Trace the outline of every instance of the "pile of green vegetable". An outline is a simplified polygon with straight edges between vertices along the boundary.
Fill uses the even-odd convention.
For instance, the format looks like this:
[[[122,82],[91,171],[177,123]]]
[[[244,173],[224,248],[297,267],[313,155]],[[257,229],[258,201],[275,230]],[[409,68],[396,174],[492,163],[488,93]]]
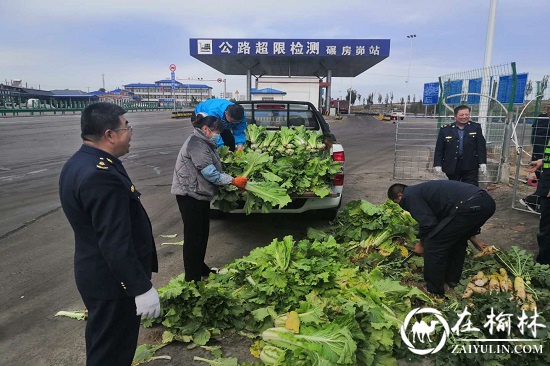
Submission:
[[[225,266],[223,274],[211,275],[206,282],[184,282],[183,276],[173,279],[166,287],[159,289],[163,314],[159,320],[166,329],[166,338],[202,345],[229,329],[242,332],[252,338],[251,353],[259,358],[258,365],[397,365],[397,360],[418,361],[421,357],[410,352],[401,340],[400,327],[407,314],[415,307],[430,307],[439,309],[451,325],[457,321],[457,313],[468,307],[472,320],[480,329],[491,309],[519,315],[519,306],[506,292],[478,294],[467,299],[461,296],[472,276],[480,271],[494,273],[504,266],[510,273],[523,275],[529,293],[537,299],[538,322],[547,326],[538,330],[544,346],[549,347],[550,323],[544,315],[550,311],[550,266],[534,264],[532,255],[518,248],[495,255],[475,259],[470,251],[465,266],[463,280],[456,290],[457,294],[444,301],[429,296],[413,285],[422,279],[422,259],[417,257],[403,265],[400,260],[415,240],[416,222],[391,201],[379,206],[363,201],[349,202],[332,225],[320,230],[309,230],[307,238],[298,241],[289,236],[253,250],[248,256],[237,259]],[[434,365],[546,365],[550,363],[550,352],[527,354],[453,353],[453,347],[461,342],[451,335],[441,352],[426,356]],[[508,335],[502,330],[492,334],[483,329],[472,338],[518,338],[517,330]],[[235,359],[227,359],[218,354],[215,360],[200,360],[221,365],[238,365]]]
[[[247,214],[256,209],[266,213],[276,207],[283,207],[290,202],[292,195],[302,195],[307,192],[311,192],[320,197],[326,197],[330,192],[330,186],[333,178],[341,169],[341,164],[333,161],[322,140],[322,136],[316,132],[307,130],[304,126],[293,128],[282,127],[280,131],[267,131],[263,126],[249,125],[247,129],[248,141],[243,151],[236,151],[232,153],[225,147],[218,150],[221,158],[224,171],[233,176],[242,176],[249,177],[245,193],[232,186],[220,187],[219,192],[214,199],[214,205],[225,212],[238,208],[238,200],[245,200],[244,210]]]

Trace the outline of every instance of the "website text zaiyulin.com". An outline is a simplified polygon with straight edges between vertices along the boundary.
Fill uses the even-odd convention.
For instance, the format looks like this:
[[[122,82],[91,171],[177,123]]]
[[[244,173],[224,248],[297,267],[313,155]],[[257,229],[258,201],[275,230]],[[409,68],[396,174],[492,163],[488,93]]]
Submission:
[[[492,354],[543,354],[543,344],[527,345],[516,345],[494,344],[481,345],[469,344],[464,344],[462,345],[458,344],[453,347],[452,352],[455,354],[460,353],[483,354],[489,353]]]

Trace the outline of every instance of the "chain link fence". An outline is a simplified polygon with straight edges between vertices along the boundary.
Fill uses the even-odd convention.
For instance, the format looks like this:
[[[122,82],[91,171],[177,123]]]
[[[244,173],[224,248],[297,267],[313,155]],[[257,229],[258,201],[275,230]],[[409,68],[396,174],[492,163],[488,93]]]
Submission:
[[[394,156],[394,165],[393,178],[401,180],[428,180],[445,178],[445,175],[439,175],[433,172],[434,151],[440,126],[454,122],[454,117],[444,117],[440,123],[437,119],[420,118],[413,120],[409,119],[397,123]],[[485,136],[487,143],[487,170],[485,174],[480,173],[479,181],[483,183],[496,183],[500,174],[500,163],[506,123],[500,118],[492,117],[487,121]]]
[[[523,211],[535,213],[539,213],[539,203],[538,196],[534,195],[540,176],[540,170],[533,173],[527,172],[528,165],[532,161],[542,159],[546,145],[550,137],[550,125],[548,117],[530,117],[528,118],[520,118],[516,123],[514,141],[517,146],[512,152],[510,159],[510,165],[513,170],[512,175],[514,179],[512,208]]]
[[[454,122],[454,107],[463,104],[468,105],[471,109],[471,120],[482,125],[483,133],[487,143],[487,171],[479,176],[480,183],[495,183],[510,176],[510,172],[508,168],[508,156],[502,152],[510,149],[511,123],[513,104],[516,93],[517,76],[514,63],[507,65],[501,65],[440,76],[439,81],[440,89],[438,105],[438,111],[439,117],[432,119],[425,118],[398,122],[396,131],[393,178],[405,180],[420,180],[443,179],[446,175],[436,175],[433,170],[433,155],[440,126]],[[500,102],[508,96],[511,102]],[[507,169],[502,169],[505,164]]]

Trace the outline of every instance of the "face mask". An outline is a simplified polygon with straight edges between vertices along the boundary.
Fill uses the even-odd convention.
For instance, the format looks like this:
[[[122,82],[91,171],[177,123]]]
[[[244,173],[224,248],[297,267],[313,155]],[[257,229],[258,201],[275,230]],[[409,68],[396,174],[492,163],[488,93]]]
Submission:
[[[216,143],[217,144],[220,139],[220,134],[212,134],[214,135],[210,138],[212,142]]]

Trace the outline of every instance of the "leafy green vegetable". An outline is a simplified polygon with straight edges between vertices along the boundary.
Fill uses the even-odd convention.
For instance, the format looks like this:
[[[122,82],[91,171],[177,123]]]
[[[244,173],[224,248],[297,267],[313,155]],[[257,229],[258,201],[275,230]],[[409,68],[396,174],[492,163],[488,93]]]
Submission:
[[[78,320],[86,320],[88,316],[88,311],[86,310],[82,310],[80,311],[60,311],[55,314],[55,316],[63,316],[71,318]]]
[[[143,344],[138,346],[135,353],[132,363],[132,366],[136,366],[145,363],[155,360],[160,360],[162,359],[167,360],[171,360],[171,356],[155,356],[156,351],[165,346],[166,344],[155,345],[147,344]]]
[[[263,339],[254,343],[251,351],[268,365],[302,366],[311,365],[396,365],[398,359],[407,362],[419,361],[420,357],[411,353],[401,340],[400,327],[405,317],[415,307],[432,307],[441,310],[449,324],[455,324],[459,313],[468,306],[473,324],[481,329],[492,309],[517,316],[517,305],[506,293],[481,295],[468,299],[452,297],[444,303],[428,296],[411,283],[422,278],[422,258],[413,258],[405,265],[400,264],[406,241],[414,237],[415,223],[410,216],[393,203],[374,205],[365,201],[354,201],[344,207],[335,225],[319,229],[308,229],[308,239],[296,240],[290,236],[273,240],[268,246],[255,248],[246,256],[235,260],[224,267],[227,271],[200,283],[185,282],[182,276],[171,280],[166,287],[159,289],[163,314],[160,321],[168,329],[162,337],[167,341],[178,340],[202,345],[229,329],[250,337],[266,334]],[[538,295],[538,322],[547,326],[537,335],[546,349],[550,336],[550,324],[546,315],[550,310],[550,266],[534,264],[533,255],[519,248],[501,251],[506,263],[531,281],[531,285]],[[451,352],[458,341],[450,335],[444,348],[429,358],[434,365],[543,365],[550,364],[550,353],[533,354],[476,354]],[[480,270],[489,273],[497,271],[502,265],[497,256],[476,261],[466,256],[463,282],[468,282],[467,276]],[[486,329],[471,335],[472,338],[523,338],[516,326],[508,336],[505,329],[490,335]],[[298,317],[299,327],[291,326],[297,334],[285,328],[289,312]],[[360,243],[368,243],[373,252],[357,260],[364,250]],[[216,349],[213,353],[216,359],[204,362],[225,362],[220,352]],[[456,292],[466,285],[461,282]],[[390,242],[388,235],[396,235]],[[229,357],[228,362],[237,362]]]
[[[281,208],[290,203],[292,195],[302,195],[307,192],[311,192],[320,197],[324,197],[331,193],[330,186],[335,175],[342,170],[341,164],[332,160],[329,151],[319,148],[314,149],[313,145],[321,147],[318,143],[321,136],[315,131],[307,131],[304,126],[296,128],[290,128],[284,127],[279,131],[266,132],[264,127],[251,125],[246,129],[250,140],[246,146],[245,151],[237,151],[232,153],[225,147],[218,150],[225,172],[233,176],[247,176],[250,183],[254,183],[256,187],[246,188],[247,192],[242,192],[232,186],[220,187],[219,191],[214,200],[214,205],[223,211],[229,211],[239,207],[239,201],[245,200],[244,212],[249,213],[255,210],[268,213],[276,207]]]
[[[245,188],[247,192],[246,196],[245,211],[248,213],[257,208],[259,204],[255,198],[258,197],[262,199],[261,207],[262,211],[266,211],[275,206],[283,207],[287,204],[291,202],[291,198],[287,193],[285,189],[281,188],[277,183],[269,182],[257,182],[249,181]],[[266,206],[267,202],[270,206]]]
[[[223,358],[217,358],[212,360],[196,356],[194,356],[193,360],[205,362],[213,366],[238,366],[238,359],[233,357],[227,358],[221,357]]]
[[[313,360],[322,359],[335,365],[350,365],[354,364],[355,359],[354,355],[357,347],[348,328],[342,327],[335,323],[326,324],[321,328],[303,326],[299,334],[295,334],[287,329],[282,327],[266,329],[262,334],[262,338],[265,342],[296,353],[303,353]]]

